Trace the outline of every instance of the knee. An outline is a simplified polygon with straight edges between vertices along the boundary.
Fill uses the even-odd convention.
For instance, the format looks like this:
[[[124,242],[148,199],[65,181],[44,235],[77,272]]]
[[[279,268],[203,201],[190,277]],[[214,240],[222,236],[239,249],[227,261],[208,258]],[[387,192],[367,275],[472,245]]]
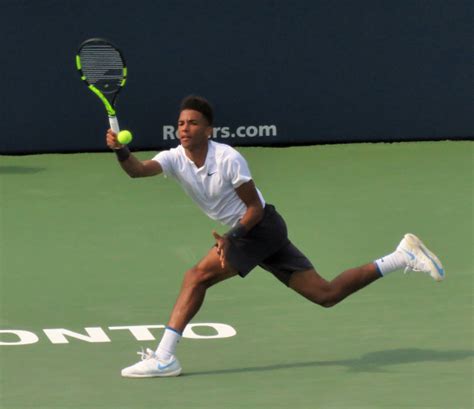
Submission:
[[[318,296],[314,297],[311,298],[311,301],[316,304],[324,308],[330,308],[334,306],[338,303],[338,300],[330,294],[323,294],[325,295],[318,294]]]
[[[330,308],[336,305],[338,303],[331,300],[325,300],[319,303],[318,304],[324,308]]]

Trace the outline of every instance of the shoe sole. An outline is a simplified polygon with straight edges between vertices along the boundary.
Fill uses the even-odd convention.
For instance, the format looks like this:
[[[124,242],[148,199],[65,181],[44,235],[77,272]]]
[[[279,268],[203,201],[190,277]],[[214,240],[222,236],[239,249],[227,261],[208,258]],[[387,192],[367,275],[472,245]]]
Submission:
[[[143,378],[162,377],[176,377],[180,375],[182,370],[178,368],[178,370],[171,372],[163,374],[164,373],[150,374],[151,375],[143,374],[126,374],[128,375],[121,374],[122,377],[131,378]]]
[[[442,264],[436,255],[428,249],[420,239],[414,234],[409,233],[405,235],[405,238],[410,245],[414,247],[418,247],[422,252],[430,261],[434,268],[431,271],[430,275],[435,281],[439,282],[445,279],[445,272],[443,268]]]

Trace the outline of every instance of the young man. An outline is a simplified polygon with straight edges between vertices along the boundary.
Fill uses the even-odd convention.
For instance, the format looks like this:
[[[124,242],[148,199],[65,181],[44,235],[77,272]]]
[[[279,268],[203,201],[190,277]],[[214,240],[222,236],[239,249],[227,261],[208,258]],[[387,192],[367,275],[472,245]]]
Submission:
[[[213,112],[209,103],[203,97],[189,96],[182,101],[178,122],[179,147],[158,153],[153,159],[141,161],[131,154],[128,148],[118,143],[116,135],[109,129],[106,136],[108,146],[113,149],[123,170],[131,177],[147,177],[163,173],[177,180],[196,203],[208,216],[229,226],[230,230],[222,236],[213,231],[216,244],[197,264],[185,273],[182,286],[163,336],[155,352],[149,349],[141,353],[143,360],[122,370],[122,377],[153,377],[176,376],[181,373],[181,366],[175,355],[176,346],[185,327],[198,311],[203,302],[207,289],[217,283],[237,275],[244,277],[258,265],[271,273],[289,287],[311,301],[324,307],[331,307],[358,290],[391,272],[402,269],[427,273],[437,281],[443,280],[445,275],[442,265],[436,256],[413,234],[406,234],[394,252],[371,263],[347,270],[329,282],[320,276],[306,256],[293,245],[287,235],[286,224],[273,205],[266,203],[262,194],[255,186],[245,159],[230,146],[209,140],[212,134]]]

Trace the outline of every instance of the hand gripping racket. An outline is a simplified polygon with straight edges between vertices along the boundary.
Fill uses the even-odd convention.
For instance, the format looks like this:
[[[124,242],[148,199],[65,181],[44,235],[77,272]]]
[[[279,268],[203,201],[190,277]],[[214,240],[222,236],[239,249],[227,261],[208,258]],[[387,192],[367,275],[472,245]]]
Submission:
[[[127,77],[127,69],[124,57],[120,50],[108,40],[100,38],[93,38],[85,41],[80,45],[76,57],[76,66],[81,78],[91,91],[97,95],[103,103],[107,112],[111,129],[118,134],[120,130],[115,108],[118,94],[125,85]]]

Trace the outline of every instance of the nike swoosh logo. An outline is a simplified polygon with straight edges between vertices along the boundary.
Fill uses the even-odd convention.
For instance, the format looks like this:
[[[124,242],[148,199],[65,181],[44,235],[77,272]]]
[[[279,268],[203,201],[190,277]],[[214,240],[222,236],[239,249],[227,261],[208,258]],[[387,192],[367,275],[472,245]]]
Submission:
[[[441,268],[433,258],[422,248],[421,247],[422,252],[426,255],[435,267],[439,274],[443,277],[444,277],[445,273],[443,268]]]
[[[214,174],[218,172],[213,172],[211,173],[207,173],[208,176],[212,176]]]
[[[414,260],[415,259],[415,255],[412,253],[406,250],[403,251],[409,256],[411,260]]]
[[[166,365],[160,365],[162,364],[158,363],[158,369],[160,370],[164,370],[169,367],[173,364],[174,364],[175,361],[173,359],[173,361]]]

